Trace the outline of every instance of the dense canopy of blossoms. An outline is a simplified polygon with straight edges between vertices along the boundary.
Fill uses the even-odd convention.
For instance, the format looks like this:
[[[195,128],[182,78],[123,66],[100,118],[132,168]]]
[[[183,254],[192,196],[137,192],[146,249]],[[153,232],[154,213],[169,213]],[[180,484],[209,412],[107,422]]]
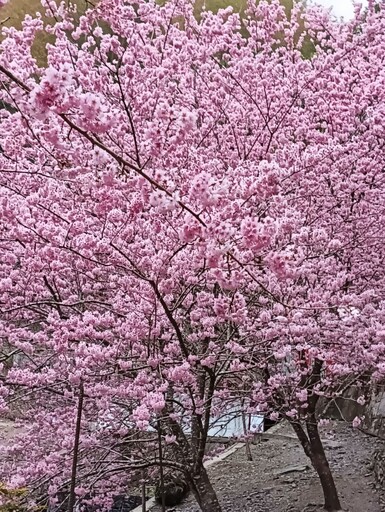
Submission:
[[[298,425],[310,415],[314,396],[332,396],[347,377],[381,379],[385,376],[384,279],[384,125],[385,99],[384,48],[385,10],[373,1],[348,24],[337,23],[318,7],[294,6],[289,17],[278,1],[251,3],[244,17],[229,8],[194,18],[194,5],[185,0],[171,0],[161,5],[151,1],[101,0],[76,22],[74,8],[44,0],[48,19],[27,17],[21,31],[8,28],[0,49],[1,99],[5,108],[0,111],[0,266],[1,412],[22,418],[30,432],[9,452],[8,478],[12,484],[46,487],[52,496],[72,478],[75,425],[81,396],[81,427],[76,492],[80,497],[97,488],[108,499],[140,469],[156,466],[156,435],[147,444],[137,442],[140,432],[160,432],[168,465],[181,470],[196,468],[202,461],[209,422],[235,403],[242,403],[244,411],[280,414]],[[39,67],[30,50],[34,40],[43,29],[55,37],[47,47],[47,67]],[[305,39],[314,43],[314,56],[305,59],[301,52]]]

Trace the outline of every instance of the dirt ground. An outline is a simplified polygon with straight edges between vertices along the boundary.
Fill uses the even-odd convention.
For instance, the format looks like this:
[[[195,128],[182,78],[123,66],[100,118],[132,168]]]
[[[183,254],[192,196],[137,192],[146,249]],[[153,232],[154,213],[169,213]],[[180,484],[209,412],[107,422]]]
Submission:
[[[252,447],[253,462],[247,461],[244,447],[238,450],[227,458],[211,466],[208,471],[223,508],[223,512],[318,512],[323,510],[321,488],[317,477],[302,449],[289,426],[283,425],[275,429]],[[375,488],[370,462],[372,452],[381,445],[380,441],[348,426],[347,424],[337,422],[322,430],[322,436],[327,454],[334,476],[344,510],[350,512],[385,512],[385,503]],[[9,442],[15,433],[14,425],[0,422],[0,444]],[[193,498],[189,497],[182,505],[168,509],[168,512],[200,512]],[[154,507],[150,512],[160,512],[160,508]]]
[[[228,458],[210,467],[209,472],[223,508],[223,512],[317,512],[323,510],[321,489],[317,478],[301,448],[288,426],[283,426],[274,432],[268,440],[263,440],[252,447],[253,462],[247,461],[243,447]],[[366,435],[342,423],[334,423],[321,432],[344,510],[351,512],[384,512],[385,508],[381,503],[380,495],[375,489],[372,473],[370,469],[370,456],[380,443],[374,438]],[[167,510],[177,512],[198,512],[199,509],[192,498],[188,498],[184,504]],[[156,506],[151,512],[160,512]]]

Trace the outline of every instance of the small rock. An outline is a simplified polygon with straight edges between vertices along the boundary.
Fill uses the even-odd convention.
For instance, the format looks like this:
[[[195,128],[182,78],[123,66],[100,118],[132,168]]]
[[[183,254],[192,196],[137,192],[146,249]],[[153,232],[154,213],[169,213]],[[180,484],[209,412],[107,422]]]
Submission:
[[[282,475],[293,472],[301,472],[305,471],[310,468],[309,467],[308,465],[298,465],[294,466],[287,466],[287,467],[275,472],[276,475]]]

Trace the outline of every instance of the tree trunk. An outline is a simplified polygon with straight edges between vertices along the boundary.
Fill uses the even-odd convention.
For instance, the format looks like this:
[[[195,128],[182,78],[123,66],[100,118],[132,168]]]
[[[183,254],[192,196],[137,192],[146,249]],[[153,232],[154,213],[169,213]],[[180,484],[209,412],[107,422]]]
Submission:
[[[325,501],[324,508],[329,512],[336,512],[341,510],[341,507],[337,491],[334,480],[323,446],[319,433],[316,419],[314,416],[309,418],[306,423],[309,441],[311,449],[311,462],[319,477],[322,487]]]
[[[76,487],[77,470],[79,453],[80,438],[83,407],[84,395],[84,388],[83,381],[81,381],[80,385],[78,402],[77,415],[74,444],[73,456],[71,476],[70,490],[68,504],[68,512],[73,512],[75,507],[76,499],[75,487]]]
[[[329,512],[336,512],[342,510],[334,481],[326,455],[319,434],[317,423],[314,416],[306,420],[307,434],[299,421],[292,421],[291,424],[303,448],[305,453],[309,458],[313,466],[319,477],[323,492],[324,498],[324,508]]]
[[[222,509],[217,497],[216,493],[210,481],[205,469],[202,464],[194,475],[186,475],[190,488],[202,512],[222,512]]]
[[[161,500],[161,511],[164,512],[166,511],[165,499],[164,478],[163,457],[162,442],[162,431],[161,422],[159,418],[157,419],[158,441],[159,463],[160,482]]]
[[[246,421],[245,413],[242,411],[242,420],[244,433],[245,439],[245,443],[246,455],[247,461],[253,461],[251,449],[250,444],[250,440],[247,426]]]
[[[178,443],[175,447],[177,460],[184,462],[186,468],[184,472],[185,479],[199,506],[202,512],[223,512],[217,497],[216,493],[212,485],[205,469],[199,453],[193,448],[180,425],[168,415],[166,420],[173,434],[176,436]]]
[[[316,406],[320,396],[314,392],[315,386],[320,383],[323,365],[323,361],[319,359],[315,359],[310,375],[305,375],[299,386],[308,390],[308,405],[306,421],[306,425],[307,435],[299,420],[289,420],[306,454],[310,459],[313,466],[319,477],[323,492],[325,502],[324,507],[328,512],[337,512],[342,510],[334,480],[330,468],[319,433],[316,415]]]

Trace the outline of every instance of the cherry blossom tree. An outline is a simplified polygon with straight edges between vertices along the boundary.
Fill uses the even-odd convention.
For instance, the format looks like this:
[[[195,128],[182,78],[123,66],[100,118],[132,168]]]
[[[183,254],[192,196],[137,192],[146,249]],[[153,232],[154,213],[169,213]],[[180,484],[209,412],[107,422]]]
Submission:
[[[0,402],[3,414],[15,414],[28,425],[28,433],[8,451],[7,478],[12,485],[45,491],[53,498],[66,489],[66,507],[71,511],[79,498],[108,508],[117,493],[160,467],[183,473],[203,512],[219,512],[221,507],[203,465],[211,420],[242,402],[244,410],[283,415],[291,423],[321,480],[327,511],[341,508],[318,430],[317,402],[320,396],[333,398],[345,376],[383,378],[383,281],[382,238],[383,210],[382,99],[383,10],[370,3],[368,12],[345,24],[336,23],[323,10],[295,5],[289,18],[278,1],[250,4],[245,18],[227,9],[194,17],[194,6],[185,0],[164,3],[102,0],[75,23],[74,8],[48,0],[42,1],[54,23],[27,16],[21,31],[6,29],[0,52],[1,100],[9,107],[0,116],[1,306],[2,372]],[[48,65],[41,69],[30,53],[34,39],[43,30],[56,36],[48,48]],[[317,49],[312,59],[303,59],[304,24]]]
[[[255,267],[255,258],[261,258],[259,247],[250,257],[252,277],[263,283],[266,292],[256,306],[255,316],[259,313],[261,328],[254,338],[265,340],[265,363],[256,374],[255,400],[262,410],[274,409],[273,418],[280,412],[292,425],[321,480],[327,510],[340,510],[340,504],[318,432],[316,408],[320,396],[331,398],[338,396],[339,386],[349,375],[360,385],[371,375],[373,379],[383,378],[382,369],[384,355],[382,339],[383,273],[381,225],[383,221],[382,176],[383,162],[382,143],[378,136],[378,125],[373,118],[382,109],[380,97],[371,93],[376,74],[374,62],[366,53],[382,46],[380,34],[384,14],[372,3],[368,14],[357,14],[351,25],[337,26],[325,20],[311,18],[311,30],[326,52],[325,60],[314,59],[312,69],[303,76],[303,83],[309,86],[301,88],[301,100],[305,117],[296,112],[296,127],[301,135],[297,143],[276,148],[275,161],[287,172],[275,208],[282,206],[282,196],[286,199],[274,223],[275,230],[280,217],[282,228],[275,246],[280,252],[287,251],[287,260],[278,260],[274,273],[266,273],[266,266]],[[306,120],[306,136],[303,125],[301,118]],[[308,116],[315,105],[310,124]],[[364,391],[358,401],[364,403]],[[287,207],[294,204],[294,211]]]
[[[211,59],[222,43],[215,38],[221,24],[221,38],[240,29],[239,19],[226,12],[217,17],[208,15],[203,35],[208,41],[202,48],[192,34],[199,27],[192,15],[192,5],[140,6],[140,12],[119,2],[103,2],[97,11],[90,11],[75,31],[63,5],[57,11],[56,44],[48,48],[49,67],[40,71],[28,51],[36,33],[43,25],[40,19],[27,19],[22,34],[12,29],[3,44],[4,100],[16,107],[16,112],[3,118],[4,194],[4,242],[7,252],[4,268],[3,341],[11,348],[3,358],[19,357],[4,374],[4,407],[22,399],[25,419],[35,421],[28,432],[31,439],[29,460],[41,462],[22,465],[17,455],[28,453],[25,445],[13,447],[21,479],[40,487],[49,481],[49,494],[55,495],[63,481],[79,480],[75,493],[82,497],[86,488],[101,483],[105,495],[118,488],[114,475],[124,472],[123,485],[132,470],[159,464],[151,444],[143,456],[140,449],[116,461],[117,448],[137,439],[132,429],[146,430],[151,422],[167,444],[176,445],[177,460],[162,462],[185,472],[203,510],[219,510],[219,504],[202,465],[216,376],[212,365],[221,360],[223,351],[237,332],[221,327],[212,313],[198,329],[199,311],[205,312],[212,287],[217,286],[215,276],[205,276],[222,253],[215,240],[202,234],[207,224],[195,210],[203,205],[211,211],[231,184],[226,183],[224,161],[207,156],[218,150],[218,104],[207,85],[214,77],[220,84],[222,67],[211,73]],[[244,319],[243,298],[233,293],[213,310],[235,323]],[[96,20],[108,20],[111,29],[120,36],[104,35]],[[70,29],[75,40],[93,31],[81,48],[67,37]],[[81,429],[76,429],[75,447],[80,443],[77,460],[71,456],[75,426],[81,422]],[[178,15],[193,26],[181,29],[171,21]],[[20,170],[18,137],[28,156]],[[191,443],[181,429],[186,416],[191,428]],[[204,68],[202,78],[194,68],[195,62]],[[193,168],[200,171],[192,182],[188,181]],[[193,242],[203,236],[193,255]],[[23,73],[13,69],[19,59]],[[146,84],[159,83],[151,92]],[[212,102],[213,113],[204,113]],[[69,510],[75,500],[70,495]],[[201,164],[208,159],[207,170]]]

